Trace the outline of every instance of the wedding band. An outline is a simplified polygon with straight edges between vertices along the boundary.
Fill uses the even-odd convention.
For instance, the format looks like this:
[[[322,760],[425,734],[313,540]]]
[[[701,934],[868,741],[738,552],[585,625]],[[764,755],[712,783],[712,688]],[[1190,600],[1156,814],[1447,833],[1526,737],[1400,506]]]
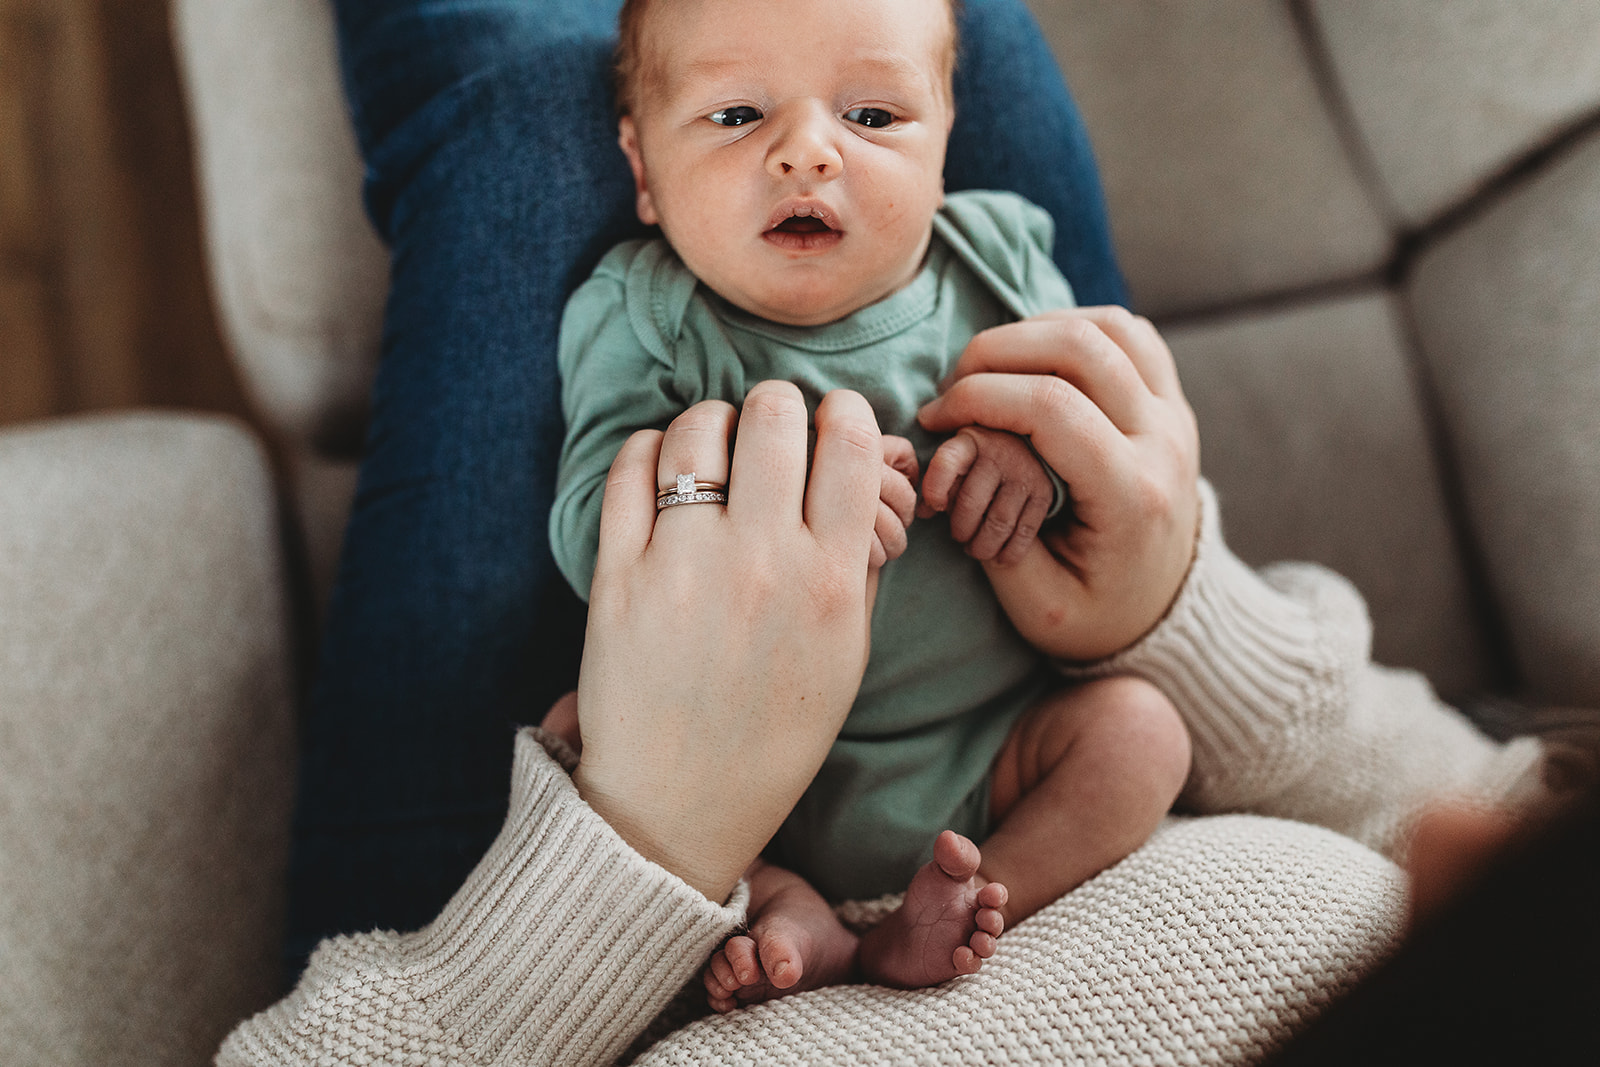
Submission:
[[[656,506],[658,510],[678,505],[702,503],[712,503],[727,504],[726,484],[695,480],[694,472],[676,475],[676,486],[658,491]]]

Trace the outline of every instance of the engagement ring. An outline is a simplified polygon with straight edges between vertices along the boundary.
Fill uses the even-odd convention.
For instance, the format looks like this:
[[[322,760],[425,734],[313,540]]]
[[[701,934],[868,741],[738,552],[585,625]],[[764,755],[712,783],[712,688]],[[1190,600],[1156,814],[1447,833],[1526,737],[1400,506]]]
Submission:
[[[708,503],[727,504],[726,484],[696,480],[695,472],[676,475],[676,486],[658,491],[656,505],[658,510],[685,504]]]

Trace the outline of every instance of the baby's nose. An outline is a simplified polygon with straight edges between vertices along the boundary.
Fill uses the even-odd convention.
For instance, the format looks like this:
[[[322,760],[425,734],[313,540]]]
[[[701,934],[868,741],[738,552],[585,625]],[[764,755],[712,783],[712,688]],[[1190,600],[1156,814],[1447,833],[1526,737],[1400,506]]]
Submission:
[[[835,177],[842,170],[843,160],[835,140],[837,123],[832,116],[817,108],[811,108],[792,117],[775,140],[768,154],[768,170],[778,177],[797,173],[828,178]]]

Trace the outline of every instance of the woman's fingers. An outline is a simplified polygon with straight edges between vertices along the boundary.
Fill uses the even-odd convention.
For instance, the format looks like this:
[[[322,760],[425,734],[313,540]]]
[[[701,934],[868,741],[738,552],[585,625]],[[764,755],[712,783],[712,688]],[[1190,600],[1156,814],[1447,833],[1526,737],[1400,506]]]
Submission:
[[[715,481],[732,426],[725,407],[696,405],[663,434],[638,434],[620,452],[602,515],[602,549],[596,572],[580,682],[584,751],[573,778],[585,800],[643,855],[668,867],[714,900],[724,900],[739,876],[781,823],[819,768],[851,705],[865,667],[875,572],[867,566],[882,498],[886,454],[870,409],[858,394],[833,394],[818,408],[814,474],[807,486],[807,412],[799,391],[789,383],[762,383],[746,399],[728,475],[728,506],[654,508],[656,490],[680,472]],[[662,685],[660,672],[669,668],[673,684]]]
[[[613,552],[622,558],[637,557],[649,543],[655,524],[655,500],[658,460],[663,434],[655,430],[642,430],[635,433],[624,443],[610,469],[604,493],[599,536],[599,559],[608,561]],[[606,566],[597,566],[597,576],[607,573]]]
[[[1074,490],[1075,499],[1093,500],[1112,487],[1126,485],[1135,475],[1135,460],[1128,440],[1097,405],[1076,387],[1052,375],[985,372],[962,378],[919,412],[919,421],[931,432],[945,432],[968,424],[1008,431],[1030,439],[1036,451]]]
[[[1126,334],[1135,330],[1126,311],[1117,317],[1076,311],[1052,313],[983,331],[969,343],[946,382],[976,374],[996,372],[1051,375],[1065,380],[1090,397],[1123,433],[1139,432],[1144,426],[1153,390],[1128,353],[1099,320],[1117,319],[1116,330]],[[1093,309],[1098,312],[1122,309]]]
[[[859,394],[846,390],[837,390],[826,395],[818,406],[815,418],[817,437],[812,473],[805,497],[805,521],[812,534],[831,554],[859,552],[864,560],[871,547],[871,536],[880,498],[885,454],[877,422],[868,402]]]
[[[1166,399],[1176,399],[1182,396],[1181,385],[1171,350],[1149,319],[1132,313],[1118,305],[1075,309],[1077,314],[1093,322],[1124,351],[1147,386],[1153,393]]]
[[[738,419],[738,435],[729,483],[728,513],[733,517],[758,523],[798,523],[806,487],[805,449],[808,434],[806,406],[798,388],[788,382],[768,381],[757,384],[748,392]]]
[[[655,474],[657,491],[674,488],[677,476],[693,474],[695,480],[726,485],[729,480],[729,445],[737,418],[736,410],[723,400],[707,400],[694,405],[675,418],[662,438]]]

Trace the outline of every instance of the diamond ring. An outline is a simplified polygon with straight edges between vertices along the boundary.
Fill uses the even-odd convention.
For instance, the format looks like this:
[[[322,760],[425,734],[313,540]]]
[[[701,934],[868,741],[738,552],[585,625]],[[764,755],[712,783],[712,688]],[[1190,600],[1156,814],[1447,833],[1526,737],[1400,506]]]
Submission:
[[[679,505],[701,503],[727,504],[726,484],[703,481],[697,481],[694,472],[676,475],[676,486],[658,491],[656,506],[658,510]]]

